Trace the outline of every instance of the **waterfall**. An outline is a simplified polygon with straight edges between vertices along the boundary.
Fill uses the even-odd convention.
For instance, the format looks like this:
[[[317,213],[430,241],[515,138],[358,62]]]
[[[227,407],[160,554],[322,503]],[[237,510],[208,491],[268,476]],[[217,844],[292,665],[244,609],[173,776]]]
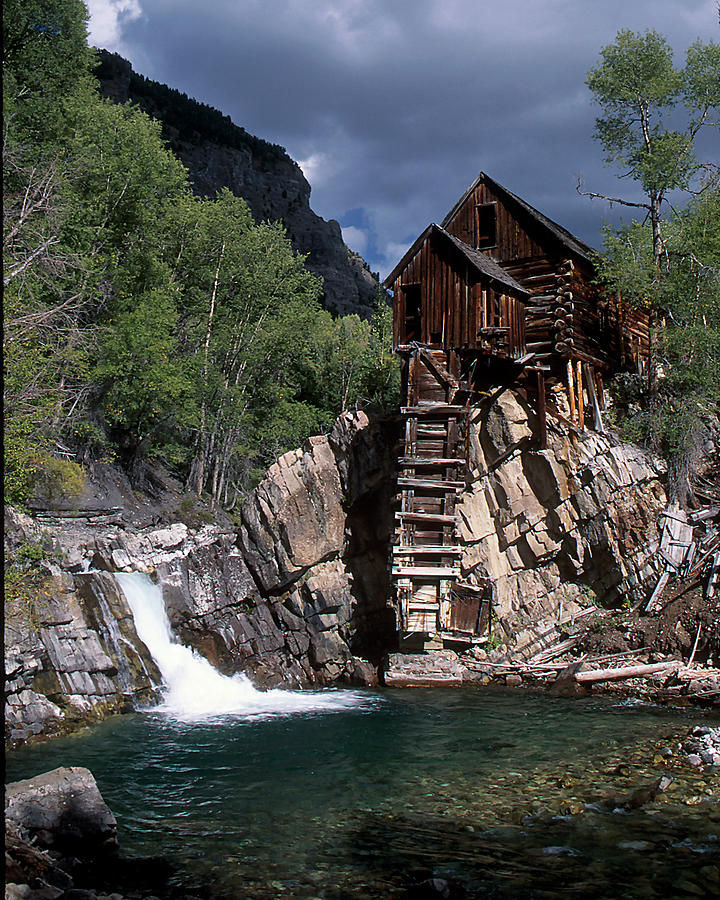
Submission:
[[[175,640],[164,605],[161,588],[147,575],[138,573],[116,573],[115,577],[128,602],[133,615],[137,634],[147,647],[163,677],[163,702],[155,709],[183,721],[195,721],[205,718],[228,715],[254,719],[303,712],[330,711],[365,705],[370,701],[371,694],[353,690],[310,692],[280,690],[258,691],[245,675],[224,676],[213,667],[208,660]]]

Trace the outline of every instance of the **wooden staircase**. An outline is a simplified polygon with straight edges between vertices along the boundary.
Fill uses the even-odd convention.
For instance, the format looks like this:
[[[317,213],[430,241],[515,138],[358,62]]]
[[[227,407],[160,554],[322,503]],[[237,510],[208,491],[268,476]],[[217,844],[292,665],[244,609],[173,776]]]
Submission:
[[[399,348],[406,356],[406,405],[401,408],[404,425],[404,438],[399,467],[395,538],[392,550],[392,572],[400,614],[400,630],[405,635],[415,632],[433,635],[458,627],[456,615],[457,604],[452,603],[453,585],[459,581],[461,548],[457,537],[456,497],[466,487],[467,459],[467,405],[460,402],[461,387],[457,378],[453,375],[444,351],[417,344]]]

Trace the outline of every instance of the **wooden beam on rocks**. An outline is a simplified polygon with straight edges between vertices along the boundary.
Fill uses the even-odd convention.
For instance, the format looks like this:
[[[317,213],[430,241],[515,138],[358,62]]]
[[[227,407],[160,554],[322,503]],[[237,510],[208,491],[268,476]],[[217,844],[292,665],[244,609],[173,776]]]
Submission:
[[[620,667],[605,669],[582,671],[576,672],[573,676],[576,681],[583,684],[590,684],[599,682],[623,680],[630,678],[641,678],[665,672],[677,671],[682,665],[677,659],[659,663]]]

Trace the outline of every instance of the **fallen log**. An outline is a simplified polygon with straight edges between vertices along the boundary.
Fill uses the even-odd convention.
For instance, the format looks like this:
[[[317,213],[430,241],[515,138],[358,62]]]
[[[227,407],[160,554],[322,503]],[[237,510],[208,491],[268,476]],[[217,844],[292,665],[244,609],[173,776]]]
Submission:
[[[677,671],[682,665],[679,661],[673,660],[659,663],[594,670],[576,672],[572,677],[579,683],[593,683],[607,681],[623,680],[629,678],[640,678],[664,672]]]

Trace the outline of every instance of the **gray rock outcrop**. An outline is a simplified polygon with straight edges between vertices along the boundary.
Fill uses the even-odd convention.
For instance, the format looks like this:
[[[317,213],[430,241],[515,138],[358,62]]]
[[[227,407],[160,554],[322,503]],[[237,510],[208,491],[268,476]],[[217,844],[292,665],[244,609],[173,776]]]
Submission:
[[[458,505],[464,549],[461,564],[464,578],[489,579],[494,586],[494,609],[505,638],[516,647],[532,641],[537,632],[595,602],[608,606],[643,598],[646,584],[658,570],[656,555],[658,544],[657,517],[666,504],[663,462],[612,436],[589,431],[578,435],[552,421],[548,422],[548,446],[547,450],[519,449],[497,466],[493,462],[535,430],[534,412],[518,395],[506,390],[488,411],[477,410],[471,419],[470,440],[471,484]]]
[[[48,530],[40,527],[29,517],[6,507],[5,516],[5,541],[10,553],[18,544],[36,546],[44,542],[49,556],[57,555],[57,563],[46,564],[43,578],[10,589],[6,584],[5,609],[5,717],[6,737],[12,742],[25,740],[32,736],[62,732],[114,712],[131,710],[138,703],[151,702],[161,678],[145,646],[137,636],[129,607],[112,578],[102,572],[92,576],[65,572],[60,563],[73,566],[73,557],[80,555],[76,545],[69,546],[67,555]]]
[[[365,684],[376,682],[379,661],[396,637],[387,568],[387,549],[392,522],[392,423],[371,421],[359,411],[340,418],[329,435],[311,438],[301,449],[281,456],[243,507],[241,528],[225,524],[138,526],[131,523],[146,521],[134,507],[128,522],[95,524],[86,516],[54,518],[46,509],[41,527],[36,520],[8,509],[5,536],[10,548],[25,543],[46,546],[45,579],[35,595],[15,598],[6,612],[6,734],[11,743],[71,729],[78,723],[151,700],[162,679],[147,649],[136,634],[131,612],[111,572],[152,572],[162,589],[169,617],[179,639],[201,652],[224,673],[247,672],[258,685],[329,683],[339,680]],[[124,496],[119,487],[112,498]]]
[[[243,505],[239,525],[171,522],[159,525],[107,524],[47,519],[44,531],[30,518],[11,514],[10,540],[30,539],[55,548],[42,603],[15,609],[8,618],[7,663],[9,676],[8,719],[11,737],[17,740],[67,727],[78,716],[126,708],[149,694],[160,677],[136,633],[126,604],[111,571],[151,571],[160,586],[175,633],[225,673],[247,672],[258,685],[326,684],[341,680],[372,684],[382,655],[397,648],[396,615],[390,587],[388,556],[394,516],[396,422],[370,420],[362,411],[342,415],[330,432],[279,458]],[[551,421],[547,450],[536,450],[521,440],[535,431],[534,412],[520,396],[506,390],[489,409],[477,407],[470,428],[471,479],[458,504],[463,578],[494,585],[495,634],[518,654],[536,646],[539,638],[593,603],[612,604],[640,598],[656,570],[657,515],[665,504],[662,464],[608,435],[570,432]]]

